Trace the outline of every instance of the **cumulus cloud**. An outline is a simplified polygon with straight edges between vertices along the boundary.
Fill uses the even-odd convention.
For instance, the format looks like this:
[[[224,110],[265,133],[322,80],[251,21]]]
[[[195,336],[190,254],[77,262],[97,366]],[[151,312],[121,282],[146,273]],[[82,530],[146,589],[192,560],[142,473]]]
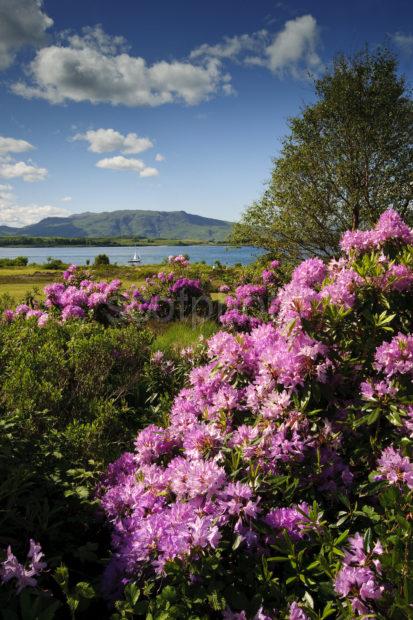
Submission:
[[[390,36],[394,43],[403,53],[408,54],[413,53],[413,34],[404,34],[401,32],[397,32]]]
[[[61,198],[61,202],[67,203],[72,201],[72,197],[70,196],[65,196]]]
[[[316,71],[321,68],[322,62],[317,50],[319,43],[319,29],[315,18],[310,15],[304,15],[287,21],[279,32],[271,34],[266,29],[254,33],[224,38],[223,42],[213,45],[204,44],[192,51],[190,57],[195,58],[229,60],[251,66],[262,66],[279,75],[289,74],[296,78],[304,78],[309,71]],[[231,90],[231,83],[227,87]]]
[[[104,169],[110,169],[120,171],[132,171],[138,173],[142,177],[158,176],[159,172],[156,168],[147,167],[142,160],[133,158],[127,158],[123,156],[116,156],[114,157],[101,159],[96,164],[97,167]]]
[[[47,176],[48,172],[46,168],[42,168],[30,163],[30,165],[22,161],[14,161],[8,157],[0,158],[0,177],[8,179],[17,178],[21,178],[25,181],[32,182],[44,180]]]
[[[59,45],[52,45],[39,50],[27,69],[31,78],[29,82],[16,82],[11,89],[17,94],[27,98],[41,98],[55,104],[67,101],[101,103],[109,103],[113,105],[140,106],[155,106],[180,101],[190,105],[194,105],[209,98],[218,92],[223,84],[228,84],[230,77],[223,73],[221,62],[216,58],[210,58],[194,64],[189,61],[159,61],[149,66],[144,58],[128,54],[124,49],[124,39],[117,37],[108,37],[99,26],[82,31],[83,35],[69,37]]]
[[[7,137],[0,136],[0,154],[5,154],[13,152],[14,153],[18,153],[31,150],[35,147],[28,142],[24,140]]]
[[[315,70],[320,68],[322,64],[321,60],[317,52],[317,47],[319,38],[318,27],[315,18],[310,15],[304,15],[295,19],[287,21],[282,31],[277,34],[272,42],[266,49],[266,64],[271,71],[275,73],[289,73],[296,77],[301,77],[308,70]]]
[[[0,70],[7,69],[13,62],[16,52],[21,48],[27,46],[38,46],[44,42],[46,30],[53,25],[53,20],[45,14],[42,8],[43,3],[42,0],[0,0]]]
[[[127,154],[134,154],[142,152],[153,147],[152,141],[146,137],[140,137],[135,133],[129,133],[123,136],[121,133],[110,128],[106,129],[101,128],[97,130],[90,130],[83,133],[79,133],[74,136],[72,140],[84,140],[89,142],[88,150],[95,153],[103,153],[117,150]]]
[[[43,205],[33,204],[23,205],[19,203],[13,193],[13,189],[11,185],[0,185],[0,224],[16,227],[20,227],[37,222],[46,217],[53,216],[66,216],[70,214],[66,209],[49,205]]]
[[[160,153],[157,153],[155,157],[155,161],[157,162],[161,162],[165,161],[165,156]]]

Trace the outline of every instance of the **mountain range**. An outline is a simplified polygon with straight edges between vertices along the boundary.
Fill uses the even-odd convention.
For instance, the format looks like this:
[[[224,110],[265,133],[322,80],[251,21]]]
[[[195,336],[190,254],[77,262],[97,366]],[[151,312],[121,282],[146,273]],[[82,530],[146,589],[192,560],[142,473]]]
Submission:
[[[224,241],[232,230],[232,223],[227,221],[209,218],[181,211],[170,212],[143,210],[119,210],[117,211],[96,213],[88,212],[71,215],[67,217],[48,217],[37,223],[18,228],[4,225],[0,226],[0,237],[14,236],[84,238],[113,237],[163,239],[169,240],[186,239],[205,241]]]

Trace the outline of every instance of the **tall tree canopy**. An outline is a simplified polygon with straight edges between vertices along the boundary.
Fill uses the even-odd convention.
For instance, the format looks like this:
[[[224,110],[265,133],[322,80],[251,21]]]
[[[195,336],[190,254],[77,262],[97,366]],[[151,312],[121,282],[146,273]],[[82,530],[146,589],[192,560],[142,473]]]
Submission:
[[[284,139],[280,156],[275,158],[271,179],[261,200],[250,206],[243,215],[241,222],[235,226],[233,237],[236,242],[249,242],[272,251],[291,261],[306,255],[330,256],[336,253],[341,233],[348,229],[369,227],[376,221],[380,213],[392,205],[411,224],[413,219],[413,104],[406,87],[405,79],[398,75],[396,57],[386,49],[372,53],[366,50],[351,58],[341,55],[335,59],[332,70],[315,82],[316,102],[306,107],[299,116],[289,119],[290,134]]]

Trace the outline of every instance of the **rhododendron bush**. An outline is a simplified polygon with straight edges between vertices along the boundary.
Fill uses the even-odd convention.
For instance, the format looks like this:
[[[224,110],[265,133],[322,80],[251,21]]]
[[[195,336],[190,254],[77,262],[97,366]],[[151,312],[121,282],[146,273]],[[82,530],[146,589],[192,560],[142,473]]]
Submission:
[[[220,331],[208,341],[208,363],[191,370],[187,387],[175,398],[166,427],[150,425],[138,434],[133,451],[124,454],[110,466],[97,491],[112,532],[113,555],[103,578],[103,588],[110,605],[115,603],[119,619],[127,614],[152,618],[302,619],[309,618],[411,618],[413,601],[413,384],[413,233],[391,209],[383,214],[374,230],[347,232],[342,239],[343,257],[326,264],[318,259],[308,259],[296,268],[289,283],[278,290],[266,309],[271,318],[264,322],[261,306],[254,301],[264,291],[251,287],[237,291],[231,310],[248,317],[242,332]]]
[[[278,273],[279,261],[273,260],[269,264],[259,275],[258,281],[246,282],[236,287],[232,294],[228,295],[226,299],[226,310],[219,318],[220,323],[225,327],[234,329],[238,331],[247,331],[269,320],[270,316],[271,303],[281,282],[280,277]],[[224,285],[220,287],[220,292],[230,293],[230,287]]]
[[[145,279],[145,285],[134,286],[127,290],[121,290],[122,284],[121,280],[115,279],[110,282],[96,281],[90,273],[84,271],[73,264],[64,272],[62,281],[48,285],[44,288],[45,302],[35,302],[33,308],[24,303],[17,306],[14,310],[8,309],[3,314],[3,320],[10,322],[19,318],[36,319],[39,327],[43,327],[50,319],[56,318],[63,322],[73,319],[95,320],[106,325],[132,322],[146,318],[153,318],[165,321],[184,318],[189,315],[214,315],[215,309],[209,294],[208,285],[197,278],[186,277],[185,269],[190,262],[183,256],[171,256],[169,262],[173,269],[167,272],[161,271]]]

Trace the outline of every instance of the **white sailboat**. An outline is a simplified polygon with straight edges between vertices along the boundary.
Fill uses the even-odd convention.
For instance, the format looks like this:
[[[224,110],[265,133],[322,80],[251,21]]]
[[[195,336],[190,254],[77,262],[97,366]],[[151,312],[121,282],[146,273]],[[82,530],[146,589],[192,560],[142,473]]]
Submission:
[[[133,258],[128,261],[128,263],[133,264],[140,264],[141,262],[141,258],[139,254],[137,254],[136,248],[135,251]]]

